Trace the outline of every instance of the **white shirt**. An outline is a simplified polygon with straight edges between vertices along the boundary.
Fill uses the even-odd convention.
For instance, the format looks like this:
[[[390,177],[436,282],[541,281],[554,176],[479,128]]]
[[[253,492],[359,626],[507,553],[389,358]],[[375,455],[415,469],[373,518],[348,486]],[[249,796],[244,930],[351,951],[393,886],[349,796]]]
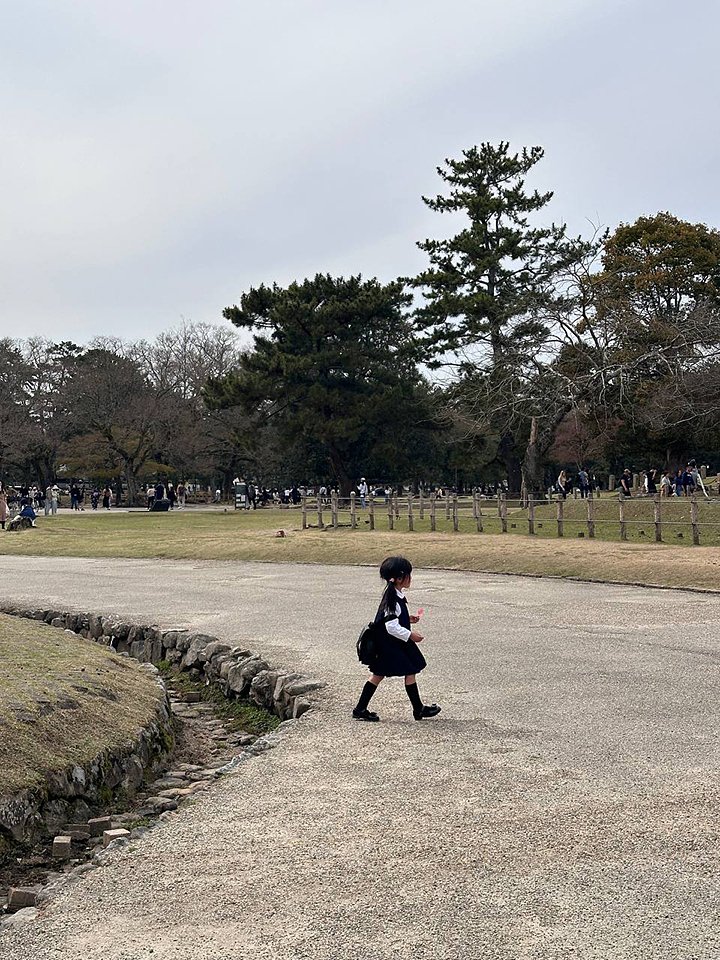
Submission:
[[[411,631],[407,628],[401,626],[398,619],[402,611],[401,604],[397,602],[395,610],[395,619],[386,622],[385,626],[388,634],[404,642],[409,642]],[[398,596],[404,598],[404,592],[400,589],[396,588],[396,592]]]

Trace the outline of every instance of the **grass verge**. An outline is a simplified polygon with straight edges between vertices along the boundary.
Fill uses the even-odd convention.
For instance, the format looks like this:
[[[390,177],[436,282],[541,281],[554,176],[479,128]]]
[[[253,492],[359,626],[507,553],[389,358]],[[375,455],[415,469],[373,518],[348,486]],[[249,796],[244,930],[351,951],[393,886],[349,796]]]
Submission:
[[[132,661],[112,654],[108,649],[36,621],[0,615],[0,797],[43,783],[46,773],[88,762],[106,748],[117,748],[132,740],[141,728],[152,719],[161,695],[155,682]]]

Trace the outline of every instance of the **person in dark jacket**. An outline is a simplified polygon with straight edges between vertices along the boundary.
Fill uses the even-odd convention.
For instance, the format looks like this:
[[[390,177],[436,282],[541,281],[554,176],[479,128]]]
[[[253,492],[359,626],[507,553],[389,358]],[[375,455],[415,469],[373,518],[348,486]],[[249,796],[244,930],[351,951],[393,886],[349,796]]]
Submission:
[[[387,676],[403,676],[405,680],[405,691],[412,705],[414,718],[420,720],[436,716],[442,709],[435,704],[424,705],[421,700],[415,676],[424,669],[427,664],[417,645],[425,638],[411,627],[420,621],[421,612],[417,615],[410,615],[404,592],[411,584],[412,564],[404,557],[393,556],[385,559],[380,568],[380,576],[387,583],[374,622],[384,622],[386,634],[378,653],[369,666],[372,675],[365,684],[357,705],[351,714],[355,720],[378,722],[379,716],[367,707],[379,684]]]

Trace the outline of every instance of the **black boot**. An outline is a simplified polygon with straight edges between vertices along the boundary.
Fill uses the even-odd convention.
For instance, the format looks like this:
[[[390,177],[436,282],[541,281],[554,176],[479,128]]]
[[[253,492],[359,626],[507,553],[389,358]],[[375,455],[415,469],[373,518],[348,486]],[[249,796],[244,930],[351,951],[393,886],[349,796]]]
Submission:
[[[367,709],[369,703],[377,688],[377,686],[368,680],[363,688],[357,705],[353,710],[352,715],[354,719],[373,722],[379,721],[379,716],[375,713]]]
[[[435,716],[441,711],[441,708],[435,704],[427,706],[423,705],[420,697],[418,688],[416,683],[405,685],[406,692],[410,700],[413,707],[413,714],[416,721]]]

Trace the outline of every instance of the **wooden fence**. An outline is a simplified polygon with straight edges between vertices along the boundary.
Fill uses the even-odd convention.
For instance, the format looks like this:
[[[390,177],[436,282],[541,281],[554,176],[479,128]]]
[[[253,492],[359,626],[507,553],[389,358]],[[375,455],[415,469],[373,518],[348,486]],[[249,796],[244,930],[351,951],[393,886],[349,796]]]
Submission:
[[[463,497],[447,494],[440,498],[421,494],[383,498],[368,497],[363,503],[359,495],[352,494],[347,499],[331,493],[327,498],[305,497],[301,504],[303,529],[350,528],[438,532],[518,533],[557,537],[665,542],[720,543],[720,501],[699,501],[695,498],[623,497],[574,499],[510,500],[505,495],[489,498],[477,495]]]

